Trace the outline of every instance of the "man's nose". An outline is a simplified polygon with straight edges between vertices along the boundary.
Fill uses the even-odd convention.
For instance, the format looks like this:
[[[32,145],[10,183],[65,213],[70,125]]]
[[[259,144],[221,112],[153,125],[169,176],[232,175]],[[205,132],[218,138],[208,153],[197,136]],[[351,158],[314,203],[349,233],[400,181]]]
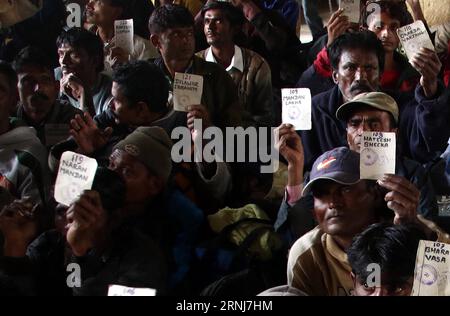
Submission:
[[[383,28],[380,33],[381,38],[387,38],[389,34],[389,30],[387,28]]]
[[[67,53],[63,53],[61,57],[60,58],[60,64],[63,65],[67,64],[69,55]]]
[[[330,209],[334,209],[337,207],[342,206],[342,196],[340,192],[339,191],[335,191],[330,195],[330,199],[328,205]]]
[[[38,92],[41,91],[42,85],[37,82],[34,84],[34,92]]]
[[[355,80],[360,81],[366,81],[367,79],[367,71],[365,70],[361,67],[359,67],[355,74]]]

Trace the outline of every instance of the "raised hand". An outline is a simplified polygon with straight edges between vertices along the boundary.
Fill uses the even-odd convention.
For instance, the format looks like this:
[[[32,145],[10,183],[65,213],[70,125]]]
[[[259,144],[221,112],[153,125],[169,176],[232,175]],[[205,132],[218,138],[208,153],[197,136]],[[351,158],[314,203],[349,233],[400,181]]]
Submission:
[[[344,9],[340,9],[333,13],[328,22],[327,28],[328,34],[328,38],[327,47],[329,47],[334,41],[337,38],[341,35],[346,32],[346,31],[351,25],[348,18],[344,13]]]
[[[91,249],[98,247],[103,243],[107,233],[107,223],[108,221],[107,214],[102,205],[99,193],[95,191],[84,191],[82,195],[69,207],[66,214],[68,231],[67,232],[66,239],[71,248],[75,256],[83,256]]]
[[[415,185],[403,177],[395,175],[390,175],[386,174],[381,180],[378,180],[378,184],[389,191],[384,198],[387,203],[388,208],[394,211],[395,215],[394,220],[394,224],[402,224],[414,222],[417,222],[417,209],[420,199],[420,192]]]
[[[430,98],[434,97],[437,91],[438,85],[438,76],[441,69],[442,65],[437,55],[434,51],[422,47],[411,59],[410,63],[421,75],[420,83],[424,90],[425,95]]]
[[[304,152],[301,139],[297,133],[292,125],[288,124],[283,124],[275,129],[275,147],[283,157],[287,160],[288,164],[288,185],[291,186],[303,184]]]
[[[78,146],[78,151],[83,154],[89,155],[106,145],[110,138],[113,131],[111,127],[109,127],[104,130],[99,129],[89,113],[85,112],[83,116],[77,115],[72,119],[70,123],[71,127],[70,132],[71,135],[74,139]]]

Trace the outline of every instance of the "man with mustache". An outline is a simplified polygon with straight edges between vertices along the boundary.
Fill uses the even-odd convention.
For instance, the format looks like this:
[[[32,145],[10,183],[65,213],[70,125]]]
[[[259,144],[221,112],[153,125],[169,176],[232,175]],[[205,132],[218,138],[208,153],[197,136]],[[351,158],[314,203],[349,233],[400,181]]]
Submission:
[[[10,117],[10,114],[17,104],[18,95],[17,86],[17,75],[10,65],[6,62],[0,61],[0,186],[7,190],[13,197],[18,198],[29,197],[34,204],[40,203],[45,204],[47,200],[50,184],[47,166],[47,151],[36,136],[36,131],[32,128],[27,126],[22,122],[14,117]]]
[[[59,88],[59,83],[55,80],[52,68],[45,54],[37,48],[33,47],[25,47],[18,55],[14,61],[13,66],[18,76],[18,86],[20,101],[16,116],[21,119],[30,126],[34,127],[41,142],[47,147],[49,147],[69,137],[69,129],[70,120],[74,118],[76,114],[81,114],[82,112],[69,104],[61,101],[57,99]]]
[[[400,90],[406,92],[414,90],[421,76],[408,61],[406,57],[396,51],[399,46],[400,40],[396,32],[399,28],[414,22],[404,2],[388,2],[384,1],[373,4],[365,8],[362,17],[363,27],[375,33],[382,42],[385,52],[385,65],[380,77],[380,85],[383,90]],[[328,42],[317,55],[312,66],[305,71],[297,84],[298,87],[306,87],[311,89],[313,96],[332,88],[334,84],[332,77],[332,70],[329,59],[327,49],[336,38],[345,32],[351,25],[344,11],[340,9],[333,14],[328,24]],[[378,6],[380,13],[375,13],[370,10],[372,5]]]
[[[300,132],[305,152],[305,170],[309,170],[314,160],[322,153],[333,148],[346,145],[346,124],[338,120],[335,115],[337,108],[362,92],[380,91],[380,73],[384,66],[385,51],[381,43],[373,32],[365,31],[355,33],[346,33],[337,38],[329,48],[329,52],[333,73],[333,80],[336,84],[334,88],[314,97],[312,103],[312,117],[313,125],[312,130]],[[412,61],[422,75],[420,82],[416,88],[415,95],[407,93],[393,93],[393,97],[399,106],[399,127],[402,132],[399,136],[401,154],[424,164],[436,158],[446,147],[450,134],[450,128],[448,124],[449,109],[448,105],[450,101],[449,94],[439,82],[437,76],[441,68],[441,64],[435,53],[422,48]]]
[[[387,222],[395,224],[414,224],[424,231],[428,239],[446,241],[450,237],[435,225],[416,213],[420,199],[420,191],[410,182],[403,177],[396,175],[385,175],[378,181],[360,180],[359,161],[359,154],[345,147],[336,148],[325,153],[316,160],[311,171],[309,182],[303,188],[303,148],[300,139],[291,125],[283,125],[278,128],[280,139],[277,145],[281,154],[288,162],[288,181],[286,200],[293,207],[304,208],[305,198],[299,198],[302,193],[304,197],[310,193],[314,198],[314,213],[318,226],[297,240],[290,249],[287,271],[288,285],[293,286],[310,295],[351,295],[354,286],[350,274],[351,268],[345,255],[355,236],[374,223]]]

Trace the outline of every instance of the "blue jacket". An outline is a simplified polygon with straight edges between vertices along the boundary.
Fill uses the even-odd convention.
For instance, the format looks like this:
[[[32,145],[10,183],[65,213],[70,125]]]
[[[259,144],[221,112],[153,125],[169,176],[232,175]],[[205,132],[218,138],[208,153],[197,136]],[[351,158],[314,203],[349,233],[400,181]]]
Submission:
[[[399,106],[399,120],[398,151],[403,155],[424,164],[436,158],[445,150],[450,134],[449,116],[450,90],[445,90],[441,84],[434,99],[426,99],[422,88],[419,84],[414,94],[410,93],[389,93],[397,102]],[[339,106],[343,104],[343,97],[337,85],[330,90],[312,98],[312,131],[300,131],[305,153],[305,170],[310,170],[314,161],[323,153],[337,147],[347,146],[346,131],[346,123],[337,119],[335,114]]]

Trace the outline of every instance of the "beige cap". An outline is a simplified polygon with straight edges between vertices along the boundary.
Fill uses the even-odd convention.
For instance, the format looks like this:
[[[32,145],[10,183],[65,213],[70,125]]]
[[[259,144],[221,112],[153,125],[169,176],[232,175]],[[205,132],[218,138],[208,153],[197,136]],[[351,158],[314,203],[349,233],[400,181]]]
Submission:
[[[370,92],[366,93],[362,93],[358,95],[350,101],[341,105],[338,109],[336,113],[336,117],[341,120],[347,120],[350,113],[352,111],[358,106],[365,105],[384,111],[388,112],[392,114],[396,122],[398,123],[399,113],[397,102],[390,96],[384,93],[380,92]]]

